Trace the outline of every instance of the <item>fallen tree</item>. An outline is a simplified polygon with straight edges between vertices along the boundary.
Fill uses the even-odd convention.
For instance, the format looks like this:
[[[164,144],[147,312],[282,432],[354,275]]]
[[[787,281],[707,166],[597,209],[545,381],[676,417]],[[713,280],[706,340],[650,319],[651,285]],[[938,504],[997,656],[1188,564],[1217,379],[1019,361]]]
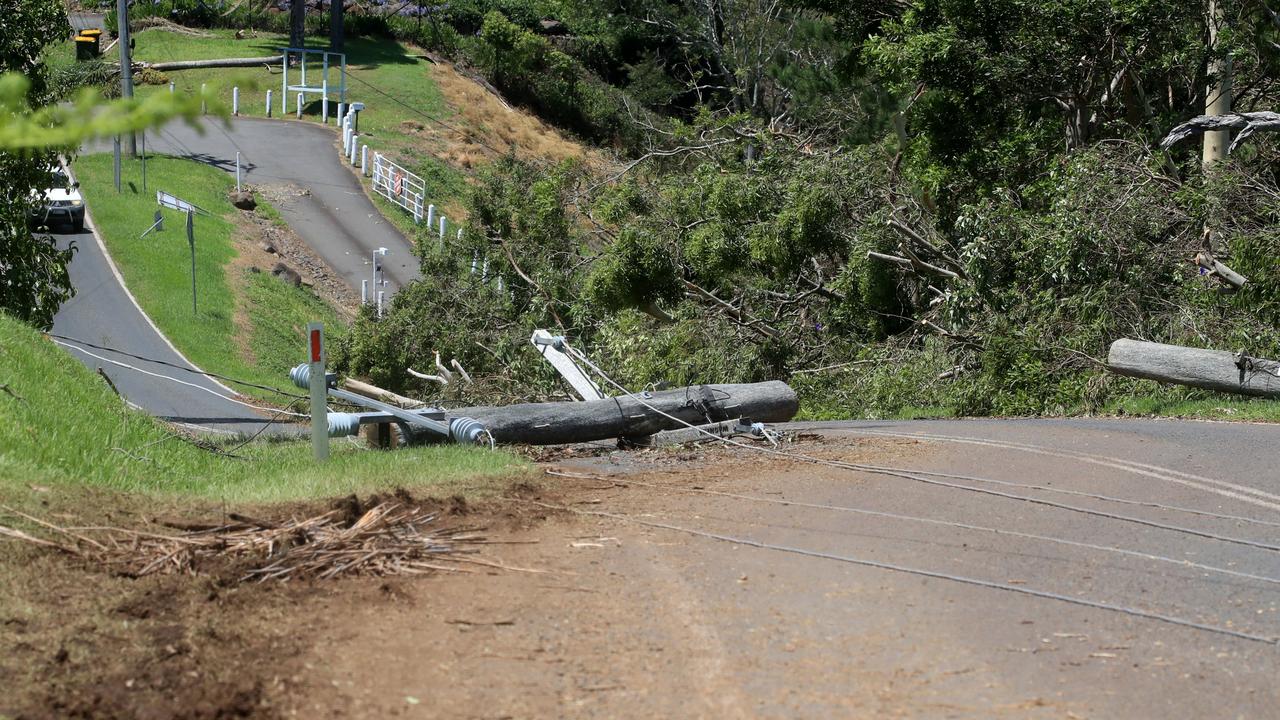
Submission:
[[[230,58],[199,60],[162,62],[149,64],[141,63],[134,63],[140,67],[161,72],[196,69],[242,67],[256,67],[260,65],[269,65],[282,62],[283,56],[240,58]]]
[[[1109,371],[1119,375],[1185,385],[1214,391],[1280,399],[1280,362],[1246,356],[1243,351],[1237,353],[1185,347],[1126,339],[1120,339],[1111,344],[1107,365]]]
[[[784,422],[793,418],[799,407],[796,394],[785,382],[772,381],[763,383],[706,385],[650,393],[641,400],[630,395],[585,402],[558,402],[463,408],[448,411],[448,415],[474,418],[484,425],[496,442],[543,445],[585,442],[618,438],[642,438],[662,431],[684,428],[686,423],[700,425],[738,419],[765,423]],[[418,440],[416,429],[411,433]]]

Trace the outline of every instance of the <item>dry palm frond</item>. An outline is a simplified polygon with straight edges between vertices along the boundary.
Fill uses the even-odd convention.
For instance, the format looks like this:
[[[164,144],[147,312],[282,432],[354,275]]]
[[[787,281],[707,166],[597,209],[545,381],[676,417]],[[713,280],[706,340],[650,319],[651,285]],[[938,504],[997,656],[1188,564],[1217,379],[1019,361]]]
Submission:
[[[476,552],[476,546],[487,542],[476,527],[439,527],[438,512],[387,501],[364,512],[353,524],[344,523],[337,509],[305,519],[274,523],[232,514],[227,524],[215,525],[173,523],[186,531],[178,533],[153,532],[114,527],[60,527],[4,507],[0,509],[39,525],[57,536],[58,542],[0,525],[0,536],[54,548],[135,578],[158,573],[196,574],[202,565],[228,560],[242,562],[248,566],[241,580],[284,580],[294,578],[327,578],[358,574],[380,575],[409,574],[442,570],[463,572],[456,554]]]

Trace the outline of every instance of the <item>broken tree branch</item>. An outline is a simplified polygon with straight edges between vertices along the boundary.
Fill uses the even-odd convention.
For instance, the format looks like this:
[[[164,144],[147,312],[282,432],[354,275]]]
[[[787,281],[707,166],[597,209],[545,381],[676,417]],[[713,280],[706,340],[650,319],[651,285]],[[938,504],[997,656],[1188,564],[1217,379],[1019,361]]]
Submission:
[[[910,227],[895,218],[891,218],[886,222],[889,226],[913,242],[921,246],[933,256],[938,258],[942,263],[946,265],[960,278],[967,278],[967,274],[962,264],[956,259],[949,256]]]
[[[869,251],[866,257],[896,264],[906,269],[912,270],[920,274],[930,274],[955,280],[961,277],[954,272],[925,262],[912,254],[911,259]],[[903,247],[903,252],[911,252]]]
[[[1205,251],[1195,255],[1195,261],[1197,265],[1207,271],[1211,275],[1217,277],[1227,284],[1233,291],[1241,289],[1249,280],[1216,259],[1211,253]]]
[[[1161,149],[1167,149],[1187,138],[1206,132],[1226,130],[1239,130],[1240,132],[1232,142],[1228,149],[1228,155],[1232,152],[1255,132],[1280,130],[1280,113],[1268,111],[1259,111],[1215,116],[1206,115],[1198,116],[1175,127],[1160,143]]]
[[[777,339],[782,335],[779,331],[767,325],[762,320],[736,308],[707,290],[687,280],[683,282],[688,296],[701,300],[715,307],[734,320],[740,325],[770,339]]]

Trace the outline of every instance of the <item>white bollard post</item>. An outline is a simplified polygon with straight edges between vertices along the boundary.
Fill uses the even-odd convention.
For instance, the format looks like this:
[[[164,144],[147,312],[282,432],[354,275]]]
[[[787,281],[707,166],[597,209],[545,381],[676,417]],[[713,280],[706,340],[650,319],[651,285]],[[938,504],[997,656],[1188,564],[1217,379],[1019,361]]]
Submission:
[[[383,316],[383,310],[385,295],[385,291],[378,291],[377,296],[377,316],[380,320]]]
[[[169,90],[172,96],[173,93],[174,95],[175,89],[175,83],[172,81],[170,81],[169,86]]]
[[[328,117],[328,99],[325,95],[322,99],[321,109],[322,119],[322,124],[327,125]]]
[[[201,110],[202,114],[207,114],[207,104],[204,98],[206,89],[206,84],[202,82],[201,87],[201,98],[202,96]]]
[[[303,93],[299,92],[296,99],[296,115],[297,119],[301,119],[303,114]]]
[[[473,253],[473,258],[470,269],[470,274],[474,275],[476,272],[479,260],[478,259],[478,252]]]
[[[242,192],[242,184],[241,161],[241,153],[237,150],[236,157],[236,184],[237,192]]]
[[[368,149],[367,145],[361,145],[360,160],[360,169],[362,177],[368,176]]]
[[[434,204],[430,204],[427,209],[426,220],[429,227],[434,226],[435,224],[435,215],[436,209]]]
[[[446,228],[446,217],[442,214],[439,218],[439,235],[442,240],[444,239]]]
[[[345,118],[346,102],[339,102],[337,105],[337,112],[335,117],[337,121],[340,125],[344,122]]]
[[[349,143],[350,147],[349,160],[350,164],[354,166],[356,163],[356,159],[359,135],[352,135]]]
[[[362,279],[361,296],[361,305],[367,304],[368,300],[368,279]]]
[[[232,112],[233,116],[239,116],[239,91],[238,86],[233,86],[232,107]]]
[[[273,91],[270,89],[266,91],[266,117],[272,117],[272,97]]]

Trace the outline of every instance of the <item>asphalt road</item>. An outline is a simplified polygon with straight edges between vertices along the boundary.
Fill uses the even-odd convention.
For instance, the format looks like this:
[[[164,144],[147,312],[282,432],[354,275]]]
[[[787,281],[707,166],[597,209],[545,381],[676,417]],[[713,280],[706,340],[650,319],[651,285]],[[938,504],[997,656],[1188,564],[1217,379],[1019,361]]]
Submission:
[[[418,275],[417,263],[405,238],[383,218],[365,195],[356,176],[340,163],[332,129],[302,122],[236,119],[228,129],[221,121],[204,122],[199,130],[178,123],[149,135],[147,151],[167,153],[209,164],[234,173],[236,152],[240,152],[246,183],[277,186],[287,199],[277,207],[290,226],[356,290],[371,273],[371,251],[384,246],[390,251],[383,261],[387,296]],[[89,231],[78,236],[55,235],[62,247],[75,240],[80,248],[70,268],[77,296],[64,305],[55,319],[54,333],[127,353],[190,368],[140,312],[115,277],[102,250]],[[102,367],[129,401],[163,419],[217,432],[253,433],[262,428],[267,415],[222,397],[231,393],[207,377],[108,351],[86,347],[71,352],[92,368]],[[192,384],[191,386],[110,363],[109,359]],[[99,144],[88,151],[102,151],[110,148]],[[283,426],[273,425],[269,432],[283,431]]]
[[[245,183],[281,187],[285,199],[276,207],[292,229],[356,291],[360,290],[362,280],[372,278],[372,252],[382,246],[390,251],[383,261],[387,297],[421,274],[409,241],[381,215],[366,195],[358,177],[339,157],[340,139],[333,128],[306,121],[233,118],[229,126],[219,119],[200,123],[199,129],[175,122],[147,136],[147,150],[192,159],[234,173],[236,153],[240,151]]]
[[[194,429],[222,433],[255,433],[268,421],[266,415],[226,398],[228,390],[207,377],[180,369],[193,367],[173,350],[132,301],[113,273],[87,222],[85,231],[78,234],[55,234],[58,245],[63,248],[74,242],[78,248],[68,269],[77,294],[62,306],[55,317],[53,333],[82,342],[123,351],[115,352],[80,345],[72,341],[68,352],[92,369],[101,368],[127,400],[161,419],[190,426]],[[127,354],[140,356],[163,362],[142,360]],[[127,368],[114,363],[122,363],[138,369]]]
[[[588,564],[549,550],[540,561],[622,606],[596,621],[542,598],[532,598],[527,615],[504,604],[488,612],[529,624],[500,638],[505,656],[533,652],[548,674],[495,692],[495,714],[541,700],[519,697],[544,682],[583,707],[577,717],[994,717],[1259,718],[1280,716],[1280,653],[1276,645],[1094,607],[835,559],[859,559],[1059,595],[1263,637],[1280,637],[1280,584],[1076,545],[840,510],[852,508],[994,528],[1161,556],[1280,580],[1280,552],[968,490],[736,451],[713,462],[682,466],[668,455],[614,455],[566,464],[619,482],[547,478],[555,486],[581,488],[576,507],[720,535],[721,540],[590,515],[561,535],[592,540]],[[1143,420],[995,420],[808,424],[825,438],[783,450],[870,464],[1047,487],[1280,523],[1280,426]],[[1280,545],[1276,526],[979,481],[922,476],[1249,541]],[[608,671],[585,661],[582,676],[563,676],[559,644],[601,635],[612,637]],[[466,663],[467,674],[481,679],[498,671],[497,660]],[[408,692],[422,691],[427,670],[403,679]],[[617,687],[608,697],[577,687]],[[640,692],[655,673],[662,689]],[[627,487],[628,477],[659,485]]]

